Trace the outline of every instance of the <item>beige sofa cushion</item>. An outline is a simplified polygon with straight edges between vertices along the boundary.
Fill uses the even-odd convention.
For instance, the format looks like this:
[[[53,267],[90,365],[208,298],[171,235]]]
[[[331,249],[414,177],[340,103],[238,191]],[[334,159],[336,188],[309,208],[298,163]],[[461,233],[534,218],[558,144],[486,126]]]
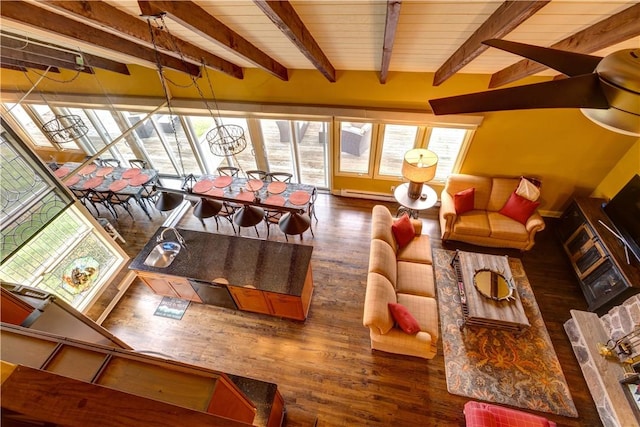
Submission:
[[[457,221],[453,225],[453,231],[455,234],[489,237],[491,230],[486,211],[482,210],[473,210],[457,217]]]
[[[517,188],[519,183],[519,179],[507,178],[494,178],[491,191],[491,195],[486,208],[487,211],[497,212],[503,207],[511,195]]]
[[[420,325],[421,331],[428,332],[431,336],[432,344],[434,347],[439,338],[439,329],[437,304],[436,299],[400,293],[397,295],[398,303],[404,305],[417,321]]]
[[[376,239],[371,240],[369,267],[369,272],[373,272],[378,273],[387,278],[390,282],[395,287],[397,275],[396,256],[391,246],[382,240]]]
[[[377,273],[368,273],[365,297],[363,320],[364,326],[374,329],[380,334],[386,334],[394,327],[394,321],[388,308],[388,303],[393,303],[397,302],[396,294],[393,286],[390,281],[383,276]]]
[[[524,225],[517,221],[496,212],[488,212],[487,216],[491,231],[491,237],[498,239],[526,242],[530,238]]]
[[[448,177],[445,190],[453,197],[456,193],[469,188],[475,188],[474,201],[474,208],[480,210],[485,210],[491,195],[492,182],[492,178],[465,174],[459,174],[455,175],[451,175]]]
[[[399,249],[396,256],[398,261],[406,261],[427,264],[433,264],[430,241],[428,235],[421,235],[416,237],[404,247]]]
[[[397,271],[396,292],[401,293],[431,297],[435,297],[435,289],[432,266],[428,264],[424,264],[409,262],[403,262],[401,261],[397,263]]]
[[[393,218],[388,209],[385,206],[377,205],[373,207],[372,216],[371,239],[379,239],[384,241],[392,247],[395,253],[395,251],[397,245],[393,235],[392,228]]]

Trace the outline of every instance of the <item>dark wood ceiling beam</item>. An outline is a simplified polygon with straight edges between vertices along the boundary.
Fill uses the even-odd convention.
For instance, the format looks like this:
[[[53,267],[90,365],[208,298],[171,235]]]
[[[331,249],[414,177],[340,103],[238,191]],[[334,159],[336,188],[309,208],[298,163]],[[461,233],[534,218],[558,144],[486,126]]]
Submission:
[[[123,38],[82,23],[36,6],[34,4],[22,1],[3,1],[0,10],[0,15],[5,19],[84,42],[109,50],[143,60],[152,64],[156,64],[156,52],[153,50]],[[196,76],[200,76],[200,67],[194,64],[186,63],[175,57],[158,52],[158,60],[162,66],[190,74]]]
[[[17,71],[26,72],[28,71],[27,68],[21,66],[11,65],[7,63],[3,62],[0,62],[0,68],[2,68]]]
[[[29,68],[38,70],[42,70],[50,72],[60,74],[60,69],[56,67],[33,63],[15,60],[4,56],[0,56],[0,67],[2,68],[11,69],[19,71],[28,71]]]
[[[199,35],[228,49],[267,72],[284,81],[288,81],[288,70],[282,65],[273,59],[211,15],[202,8],[191,1],[147,1],[139,0],[138,4],[143,15],[156,16],[166,13],[170,18]]]
[[[154,42],[158,48],[173,56],[181,54],[188,60],[197,64],[204,63],[209,68],[239,79],[243,79],[243,72],[242,68],[205,50],[152,26],[153,40],[146,22],[118,9],[113,6],[102,1],[48,1],[46,5],[71,14],[78,18],[86,20],[101,26],[135,42],[143,42],[146,47],[153,48]]]
[[[562,40],[550,46],[551,48],[579,53],[589,54],[640,35],[640,4],[636,4]],[[490,89],[518,80],[546,69],[547,67],[531,60],[524,59],[493,74],[489,84]]]
[[[433,86],[438,86],[477,57],[483,52],[488,49],[488,46],[482,44],[482,41],[494,38],[502,38],[516,28],[543,7],[551,1],[549,0],[540,0],[538,1],[505,1],[445,62],[435,73],[433,82]]]
[[[22,50],[26,52],[72,63],[81,66],[90,66],[94,68],[99,68],[127,75],[130,75],[127,65],[119,62],[103,58],[79,51],[72,52],[68,49],[65,49],[55,45],[38,41],[37,43],[30,43],[29,38],[21,38],[13,37],[6,33],[0,37],[0,45],[4,48]],[[71,67],[62,67],[66,69]]]
[[[271,20],[297,47],[304,56],[331,82],[336,82],[335,69],[291,5],[287,0],[274,1],[254,0],[254,2]]]
[[[43,66],[50,66],[72,70],[90,74],[94,74],[93,68],[86,66],[78,66],[74,63],[66,60],[58,59],[30,52],[3,47],[2,48],[2,57],[5,58],[17,61],[39,64]]]
[[[37,43],[32,40],[15,38],[3,34],[0,38],[0,45],[3,50],[12,51],[16,51],[16,53],[11,55],[13,57],[20,52],[28,53],[31,62],[44,65],[54,65],[61,68],[75,70],[79,70],[85,67],[89,67],[104,68],[94,64],[98,63],[109,68],[106,69],[124,74],[129,75],[128,67],[124,64],[115,61],[107,60],[100,61],[102,58],[80,52],[74,52],[52,45]],[[60,64],[67,64],[65,67]]]
[[[387,0],[387,7],[385,27],[380,75],[380,83],[385,84],[387,79],[397,27],[399,19],[402,0]]]

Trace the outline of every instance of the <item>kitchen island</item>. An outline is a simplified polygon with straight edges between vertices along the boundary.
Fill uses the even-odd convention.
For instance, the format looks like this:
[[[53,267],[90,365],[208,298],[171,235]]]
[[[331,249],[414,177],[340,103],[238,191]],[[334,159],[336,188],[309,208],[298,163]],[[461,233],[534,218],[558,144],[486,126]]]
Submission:
[[[158,238],[166,227],[160,227],[129,266],[157,294],[181,298],[202,303],[221,306],[299,320],[305,320],[309,309],[313,287],[311,262],[312,246],[278,242],[252,238],[178,229],[186,243],[168,267],[155,267],[143,263],[158,244]],[[167,233],[166,241],[175,241],[173,233]]]

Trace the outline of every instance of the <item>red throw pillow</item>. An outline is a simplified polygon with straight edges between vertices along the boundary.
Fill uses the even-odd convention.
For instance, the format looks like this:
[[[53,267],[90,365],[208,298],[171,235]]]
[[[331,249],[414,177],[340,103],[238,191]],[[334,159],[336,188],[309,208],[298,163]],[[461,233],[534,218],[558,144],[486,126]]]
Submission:
[[[540,204],[539,202],[533,202],[518,195],[514,192],[499,212],[501,214],[511,218],[525,225],[528,219]]]
[[[394,320],[403,331],[408,334],[415,334],[420,331],[420,327],[417,321],[409,311],[403,305],[396,303],[388,303],[389,309]]]
[[[468,189],[460,191],[454,195],[454,201],[455,209],[457,214],[462,214],[469,211],[474,209],[475,188],[472,187]]]
[[[496,427],[497,423],[493,414],[489,410],[479,407],[470,407],[464,409],[465,420],[467,426],[490,427]]]
[[[400,218],[393,222],[392,227],[392,231],[395,237],[397,243],[399,247],[403,247],[407,245],[415,236],[415,229],[408,215],[405,213]]]

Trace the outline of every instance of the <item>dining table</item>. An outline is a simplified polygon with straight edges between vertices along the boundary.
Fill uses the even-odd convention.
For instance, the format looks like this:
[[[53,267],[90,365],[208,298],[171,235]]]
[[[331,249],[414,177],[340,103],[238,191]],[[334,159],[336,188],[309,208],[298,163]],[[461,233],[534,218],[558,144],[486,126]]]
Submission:
[[[229,202],[246,205],[259,205],[268,209],[278,210],[283,207],[288,211],[296,209],[307,212],[309,206],[313,201],[313,196],[316,191],[316,187],[308,184],[280,182],[276,181],[272,182],[239,177],[219,176],[204,174],[196,181],[191,190],[194,195],[199,194],[221,198]]]
[[[105,167],[94,164],[89,164],[76,171],[82,164],[75,162],[66,162],[53,173],[71,189],[88,194],[92,191],[103,193],[112,193],[121,196],[134,198],[147,216],[151,219],[151,215],[147,209],[143,200],[143,194],[148,187],[156,183],[158,176],[158,171],[154,169],[147,169],[116,167]]]

